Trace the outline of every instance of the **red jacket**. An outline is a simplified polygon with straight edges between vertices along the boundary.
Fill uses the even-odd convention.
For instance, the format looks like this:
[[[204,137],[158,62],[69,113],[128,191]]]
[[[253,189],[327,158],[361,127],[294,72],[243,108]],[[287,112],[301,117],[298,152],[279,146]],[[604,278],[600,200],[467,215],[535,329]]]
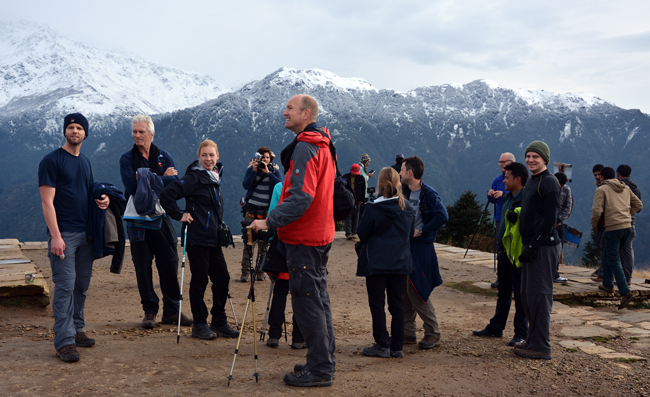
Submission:
[[[322,246],[333,242],[335,231],[335,224],[333,216],[333,194],[335,174],[335,164],[329,149],[330,135],[328,129],[322,128],[327,137],[316,131],[304,131],[297,135],[297,143],[291,157],[290,166],[286,175],[279,203],[268,215],[268,225],[277,229],[279,238],[287,244],[312,246]]]

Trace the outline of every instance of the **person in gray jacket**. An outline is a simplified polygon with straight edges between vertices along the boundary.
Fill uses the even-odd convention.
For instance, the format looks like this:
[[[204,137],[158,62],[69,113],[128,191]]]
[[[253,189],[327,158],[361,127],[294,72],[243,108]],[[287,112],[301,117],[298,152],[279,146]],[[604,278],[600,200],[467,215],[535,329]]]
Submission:
[[[560,197],[559,208],[556,221],[556,228],[562,249],[563,249],[563,242],[565,235],[566,226],[564,222],[571,214],[573,206],[573,199],[570,187],[567,185],[568,177],[562,172],[558,172],[554,174],[560,185]],[[563,283],[567,281],[567,279],[559,275],[559,268],[560,258],[558,258],[555,269],[554,278],[554,282],[559,283]]]
[[[357,276],[365,276],[373,327],[374,346],[365,348],[362,354],[372,357],[403,357],[404,325],[404,305],[402,291],[408,274],[412,273],[413,265],[409,244],[410,237],[414,232],[414,220],[415,210],[403,197],[399,174],[392,168],[386,167],[381,170],[378,181],[378,196],[373,202],[369,202],[358,229],[359,245]],[[390,337],[387,331],[384,307],[387,293],[388,309],[392,316]]]

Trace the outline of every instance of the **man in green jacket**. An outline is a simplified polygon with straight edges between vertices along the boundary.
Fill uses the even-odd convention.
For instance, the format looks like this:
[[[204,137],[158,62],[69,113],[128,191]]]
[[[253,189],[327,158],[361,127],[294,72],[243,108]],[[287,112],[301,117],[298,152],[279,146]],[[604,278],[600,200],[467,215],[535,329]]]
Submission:
[[[527,334],[527,319],[521,302],[520,291],[521,274],[515,263],[511,261],[504,245],[503,238],[506,228],[506,215],[509,210],[520,206],[521,192],[528,178],[528,170],[524,164],[513,162],[505,166],[505,173],[503,181],[506,189],[509,193],[505,197],[501,213],[498,234],[498,252],[497,256],[498,264],[498,298],[495,313],[489,323],[484,329],[472,332],[477,336],[501,337],[505,328],[511,305],[513,293],[515,301],[514,336],[508,344],[510,346],[524,342]]]

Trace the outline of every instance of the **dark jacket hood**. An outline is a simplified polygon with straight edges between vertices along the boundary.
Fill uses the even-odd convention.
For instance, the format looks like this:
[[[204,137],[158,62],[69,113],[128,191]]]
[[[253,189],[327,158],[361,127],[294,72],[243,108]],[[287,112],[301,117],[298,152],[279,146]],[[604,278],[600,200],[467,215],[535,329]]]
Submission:
[[[404,211],[399,207],[399,202],[397,197],[387,198],[380,196],[373,201],[367,204],[372,205],[383,214],[391,218],[396,218]]]

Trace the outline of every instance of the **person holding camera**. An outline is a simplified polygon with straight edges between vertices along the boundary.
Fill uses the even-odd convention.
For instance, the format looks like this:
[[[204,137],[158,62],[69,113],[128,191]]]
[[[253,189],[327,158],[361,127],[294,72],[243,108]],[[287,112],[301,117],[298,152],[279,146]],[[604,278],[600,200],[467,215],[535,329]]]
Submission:
[[[242,185],[247,191],[243,204],[244,222],[249,223],[256,219],[266,219],[274,187],[277,183],[282,181],[282,175],[279,170],[279,168],[272,163],[274,156],[271,150],[267,147],[259,147],[255,155],[255,158],[251,160],[245,174]],[[248,251],[244,245],[242,257],[241,266],[242,272],[240,281],[245,282],[249,281],[249,270],[250,260]],[[259,271],[256,276],[258,281],[263,281],[265,277],[263,271]]]
[[[414,234],[415,209],[407,203],[402,193],[399,174],[391,167],[381,169],[378,180],[378,197],[369,203],[358,228],[360,250],[358,259],[357,276],[365,276],[373,328],[374,346],[365,348],[362,353],[367,356],[384,358],[395,357],[403,357],[404,327],[404,309],[403,290],[407,275],[414,271],[409,244],[410,236]],[[388,309],[392,316],[390,337],[387,331],[384,305],[387,294]]]
[[[223,210],[223,199],[221,191],[221,164],[217,163],[219,158],[217,144],[210,140],[203,140],[197,152],[198,159],[188,166],[185,176],[169,185],[161,192],[160,201],[167,214],[173,219],[185,223],[187,228],[187,241],[184,241],[189,259],[189,264],[192,275],[189,292],[190,304],[194,320],[191,336],[202,339],[214,339],[218,336],[236,338],[240,333],[228,324],[225,307],[229,291],[229,273],[218,236],[218,229],[221,222]],[[213,304],[211,311],[212,321],[209,327],[207,322],[208,312],[204,297],[209,278],[212,282]],[[175,201],[186,198],[186,212],[181,212]]]
[[[344,220],[346,239],[351,240],[356,236],[359,219],[360,206],[364,203],[366,192],[365,178],[360,176],[360,165],[355,163],[351,167],[351,172],[343,175],[343,178],[346,182],[346,188],[352,192],[355,200],[354,207],[349,216]]]

